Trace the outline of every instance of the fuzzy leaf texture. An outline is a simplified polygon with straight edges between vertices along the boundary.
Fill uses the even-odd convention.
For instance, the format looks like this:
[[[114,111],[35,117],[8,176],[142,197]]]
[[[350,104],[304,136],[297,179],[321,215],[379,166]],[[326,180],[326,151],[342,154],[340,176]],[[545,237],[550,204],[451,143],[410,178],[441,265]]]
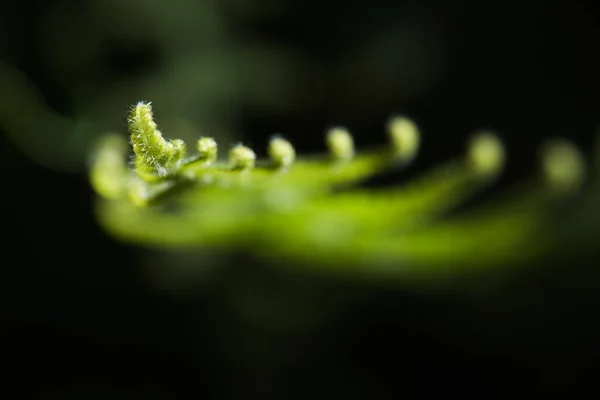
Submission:
[[[253,150],[240,144],[229,150],[229,160],[219,159],[217,143],[210,137],[198,138],[194,154],[186,155],[186,145],[180,140],[166,140],[154,122],[150,103],[141,102],[132,107],[128,121],[133,162],[127,165],[127,141],[120,135],[107,135],[99,143],[93,155],[90,172],[91,182],[98,195],[97,214],[104,228],[116,238],[145,246],[174,249],[194,248],[235,249],[269,261],[288,260],[284,264],[329,271],[379,273],[399,276],[404,279],[436,277],[468,270],[517,264],[539,257],[562,243],[560,233],[581,215],[596,215],[597,184],[585,184],[589,170],[580,151],[569,140],[551,139],[540,148],[538,169],[491,202],[470,208],[463,213],[448,213],[494,182],[502,172],[506,157],[504,145],[493,132],[479,132],[470,137],[464,154],[398,186],[367,188],[357,185],[365,179],[386,170],[404,168],[417,156],[421,137],[416,123],[403,116],[392,117],[387,124],[388,143],[378,148],[357,150],[349,131],[343,127],[332,128],[324,136],[329,153],[298,157],[292,143],[281,137],[274,137],[267,146],[268,159],[257,159]],[[564,212],[565,204],[582,201],[572,216]]]

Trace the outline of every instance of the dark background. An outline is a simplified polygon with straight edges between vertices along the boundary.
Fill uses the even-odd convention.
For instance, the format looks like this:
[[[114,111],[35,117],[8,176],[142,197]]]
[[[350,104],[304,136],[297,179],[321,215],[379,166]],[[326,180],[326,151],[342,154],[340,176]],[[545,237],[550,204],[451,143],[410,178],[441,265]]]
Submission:
[[[282,275],[270,266],[255,265],[234,254],[222,267],[224,271],[194,295],[176,296],[143,280],[144,260],[156,253],[113,241],[97,226],[92,210],[93,195],[84,173],[53,171],[26,157],[12,140],[1,136],[3,231],[0,289],[0,358],[4,367],[0,395],[6,398],[242,398],[396,398],[407,394],[462,393],[485,396],[503,392],[537,394],[575,390],[593,383],[598,372],[597,285],[588,273],[595,260],[556,257],[556,265],[542,265],[495,288],[468,292],[425,290],[419,294],[396,286]],[[574,1],[369,1],[309,1],[284,2],[264,19],[237,22],[242,33],[267,42],[282,43],[318,62],[324,78],[307,85],[306,93],[322,93],[316,103],[276,112],[254,104],[241,104],[238,121],[247,142],[264,143],[273,132],[285,132],[303,153],[320,148],[324,128],[342,122],[351,128],[359,145],[372,144],[389,114],[400,111],[414,118],[426,134],[414,173],[462,151],[466,136],[476,128],[497,129],[511,151],[505,178],[485,196],[492,196],[534,168],[536,148],[545,137],[563,136],[575,141],[588,156],[599,118],[600,16],[594,2]],[[402,92],[402,73],[412,67],[392,57],[377,67],[367,65],[345,79],[335,77],[345,55],[381,26],[396,26],[414,8],[425,12],[443,52],[440,71],[427,88],[410,95]],[[2,58],[26,73],[55,111],[68,115],[74,110],[67,89],[46,71],[36,28],[53,2],[25,1],[1,5]],[[317,323],[298,331],[262,326],[240,315],[224,293],[259,293],[267,311],[279,319],[271,304],[283,302],[283,314],[320,308],[319,301],[335,304]],[[90,79],[127,79],[161,62],[161,52],[152,46],[128,47],[107,39],[97,61],[108,74]],[[385,45],[393,52],[394,35]]]

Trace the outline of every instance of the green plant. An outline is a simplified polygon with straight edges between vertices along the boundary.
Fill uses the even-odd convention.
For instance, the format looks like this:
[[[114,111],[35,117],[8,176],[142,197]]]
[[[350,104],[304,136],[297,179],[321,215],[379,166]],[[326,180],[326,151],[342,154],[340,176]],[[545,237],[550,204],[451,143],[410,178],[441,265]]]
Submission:
[[[91,181],[99,196],[97,211],[101,223],[111,234],[123,240],[161,248],[235,248],[261,258],[294,261],[299,265],[341,271],[383,272],[409,278],[436,276],[457,272],[457,267],[486,267],[516,263],[540,256],[556,245],[562,219],[557,214],[581,189],[587,171],[582,155],[571,143],[562,139],[549,140],[540,150],[540,171],[497,198],[495,202],[454,214],[448,212],[494,182],[502,171],[505,161],[505,147],[495,134],[483,131],[472,136],[464,156],[449,161],[404,185],[367,189],[359,183],[378,172],[406,167],[418,153],[420,139],[418,128],[410,119],[399,115],[391,118],[387,126],[388,145],[357,152],[349,132],[343,126],[332,129],[325,135],[329,153],[298,157],[291,143],[280,137],[273,138],[268,147],[269,159],[257,159],[253,150],[240,144],[230,150],[228,161],[217,158],[217,144],[212,138],[199,138],[195,154],[187,155],[183,141],[165,139],[154,122],[150,103],[141,102],[132,107],[128,118],[133,157],[130,167],[126,162],[128,146],[122,135],[108,135],[99,142],[91,164]]]

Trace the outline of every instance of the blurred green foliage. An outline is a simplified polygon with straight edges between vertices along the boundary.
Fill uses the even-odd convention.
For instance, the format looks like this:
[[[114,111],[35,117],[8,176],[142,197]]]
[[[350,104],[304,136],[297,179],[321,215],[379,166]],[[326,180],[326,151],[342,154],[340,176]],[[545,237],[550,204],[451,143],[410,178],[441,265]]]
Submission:
[[[176,0],[168,2],[153,0],[140,2],[88,1],[77,4],[55,2],[45,15],[37,32],[43,51],[46,72],[57,86],[63,89],[71,107],[65,117],[51,109],[40,97],[26,76],[13,67],[5,63],[0,66],[0,81],[4,89],[1,97],[0,122],[12,139],[35,160],[49,167],[83,172],[85,158],[95,138],[107,131],[120,129],[123,122],[122,106],[138,99],[151,99],[164,110],[161,123],[185,140],[190,140],[200,132],[209,132],[213,136],[228,140],[237,132],[236,119],[241,105],[249,104],[269,110],[283,110],[298,106],[304,100],[298,93],[310,67],[309,62],[282,46],[251,38],[238,30],[234,19],[225,15],[226,3],[211,1]],[[119,71],[112,71],[111,57],[122,64]],[[260,14],[259,2],[251,9]],[[23,118],[22,110],[27,110],[27,118]]]
[[[363,96],[373,96],[368,105],[373,113],[395,92],[407,98],[417,96],[432,83],[441,66],[439,61],[440,51],[432,32],[433,27],[413,12],[395,24],[385,24],[352,45],[333,50],[327,55],[312,54],[293,43],[269,38],[254,26],[283,24],[295,12],[293,7],[266,0],[244,1],[188,0],[110,1],[90,0],[74,4],[60,1],[49,3],[33,32],[39,53],[38,67],[68,106],[58,111],[47,104],[27,77],[14,66],[3,62],[0,66],[0,82],[6,89],[0,97],[0,123],[12,139],[32,158],[48,167],[82,172],[86,155],[95,139],[110,131],[120,131],[124,120],[123,105],[150,99],[161,109],[160,125],[188,143],[202,133],[232,143],[244,135],[239,125],[240,113],[245,109],[259,110],[264,115],[306,112],[322,109],[331,93],[348,112],[364,106]],[[350,26],[351,20],[331,20],[331,32],[341,35],[362,31],[360,26]],[[324,38],[323,45],[333,38]]]

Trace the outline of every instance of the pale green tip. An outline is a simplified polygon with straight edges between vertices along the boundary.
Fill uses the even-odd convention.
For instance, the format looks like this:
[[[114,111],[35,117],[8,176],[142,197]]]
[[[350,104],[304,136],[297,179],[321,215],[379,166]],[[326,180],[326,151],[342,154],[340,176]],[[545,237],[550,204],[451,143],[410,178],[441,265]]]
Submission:
[[[330,129],[327,133],[326,140],[331,156],[336,160],[348,160],[352,158],[354,154],[354,143],[352,137],[346,128],[340,127]]]
[[[155,172],[158,176],[163,177],[177,170],[185,154],[185,144],[182,140],[167,141],[162,135],[153,119],[151,103],[139,102],[132,109],[129,115],[128,122],[128,126],[131,136],[131,143],[136,157],[135,159],[136,171],[140,176],[145,176],[150,173]]]
[[[488,177],[496,174],[500,172],[504,166],[505,156],[504,146],[500,140],[495,134],[487,132],[482,132],[473,136],[469,142],[468,147],[468,161],[474,172],[483,177]]]
[[[180,139],[173,139],[170,143],[172,146],[172,157],[170,161],[173,165],[178,166],[180,162],[184,159],[187,149],[187,147],[184,141]]]
[[[127,165],[125,161],[127,152],[127,141],[120,136],[111,134],[104,137],[97,143],[93,156],[90,173],[90,178],[92,186],[97,193],[101,196],[108,199],[115,199],[123,196],[127,186],[129,175]]]
[[[200,159],[204,160],[208,163],[212,163],[216,161],[217,157],[218,149],[217,142],[213,138],[207,137],[202,137],[196,142],[196,147],[200,155]]]
[[[276,167],[281,167],[281,168],[290,166],[294,162],[296,155],[295,150],[291,143],[285,139],[278,137],[276,137],[270,140],[268,148],[268,153],[271,160]]]
[[[241,169],[245,170],[253,168],[255,164],[256,156],[253,150],[240,144],[232,148],[229,155],[232,168],[237,169]]]
[[[417,154],[420,144],[420,134],[418,129],[414,122],[407,118],[400,116],[390,118],[387,127],[388,134],[394,151],[394,155],[403,160],[411,160]]]
[[[584,180],[585,176],[585,164],[583,156],[577,148],[571,143],[564,139],[552,139],[544,144],[540,150],[542,171],[545,178],[552,188],[560,192],[575,190],[580,187]]]

